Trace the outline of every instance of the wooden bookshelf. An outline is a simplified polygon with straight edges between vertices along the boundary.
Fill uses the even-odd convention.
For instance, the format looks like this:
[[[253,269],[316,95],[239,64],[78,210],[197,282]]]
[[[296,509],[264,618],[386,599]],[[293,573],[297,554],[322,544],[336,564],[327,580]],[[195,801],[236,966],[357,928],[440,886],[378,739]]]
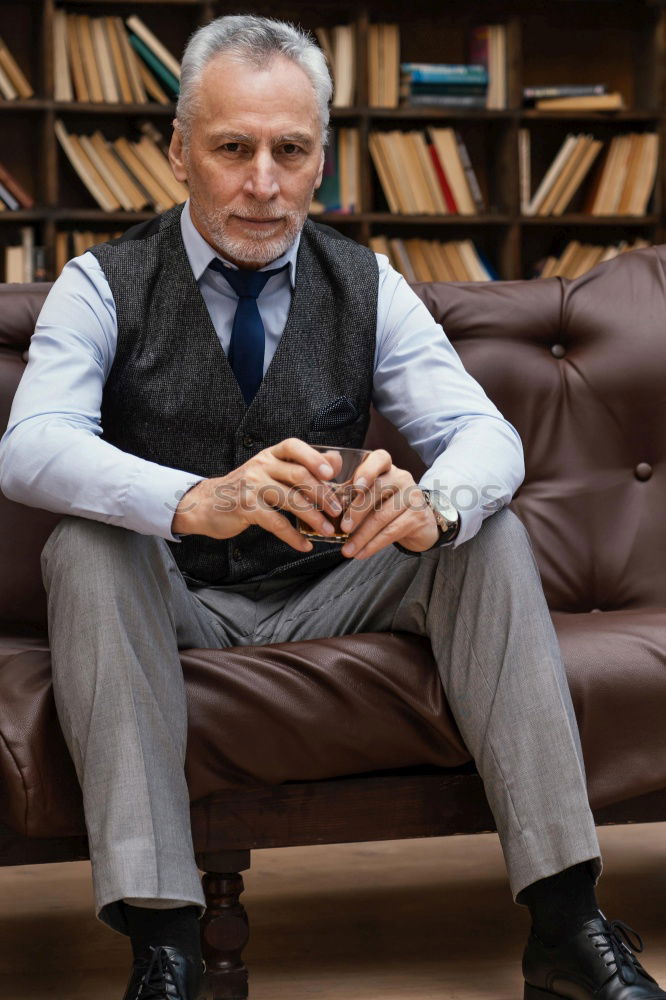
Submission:
[[[640,237],[656,243],[666,241],[664,143],[666,138],[665,11],[659,0],[545,0],[537,5],[521,0],[470,0],[464,5],[434,4],[429,0],[366,0],[360,4],[317,0],[306,3],[278,1],[245,5],[244,10],[297,22],[308,28],[353,24],[356,44],[357,95],[354,106],[332,110],[332,125],[359,128],[361,146],[361,210],[347,215],[329,212],[315,217],[365,243],[374,235],[474,240],[503,279],[529,276],[535,260],[555,251],[557,244],[570,239],[610,241]],[[21,225],[34,225],[36,243],[46,246],[48,277],[54,277],[56,232],[82,227],[102,232],[123,228],[152,215],[151,211],[105,213],[98,208],[63,155],[53,129],[57,117],[73,130],[135,135],[138,121],[151,120],[168,139],[174,107],[155,104],[66,103],[54,100],[52,29],[56,6],[88,14],[139,15],[173,53],[179,55],[192,30],[233,8],[215,0],[6,0],[0,6],[0,34],[21,64],[36,91],[30,100],[0,101],[0,127],[3,139],[0,159],[36,200],[33,211],[0,212],[0,248],[16,241]],[[655,191],[646,215],[639,217],[590,217],[574,201],[569,212],[556,218],[521,216],[518,173],[518,135],[521,127],[531,130],[533,178],[538,181],[568,131],[588,131],[605,140],[626,131],[657,131],[662,144]],[[474,25],[503,22],[507,26],[509,107],[502,111],[409,107],[391,109],[368,107],[368,27],[375,21],[399,23],[402,61],[468,62],[467,41]],[[372,130],[417,129],[448,124],[462,132],[489,206],[483,214],[471,216],[391,215],[368,152],[368,137]],[[603,82],[623,93],[628,109],[616,112],[542,112],[520,107],[523,85]]]

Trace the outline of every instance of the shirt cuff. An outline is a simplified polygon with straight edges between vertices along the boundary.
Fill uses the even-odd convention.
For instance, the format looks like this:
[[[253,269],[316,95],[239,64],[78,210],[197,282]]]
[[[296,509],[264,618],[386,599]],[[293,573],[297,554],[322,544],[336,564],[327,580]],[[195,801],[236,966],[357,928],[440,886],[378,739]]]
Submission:
[[[206,477],[150,463],[151,468],[135,476],[129,487],[126,498],[123,526],[142,534],[150,534],[175,542],[180,541],[180,536],[172,534],[172,524],[175,513],[182,498],[190,489]]]

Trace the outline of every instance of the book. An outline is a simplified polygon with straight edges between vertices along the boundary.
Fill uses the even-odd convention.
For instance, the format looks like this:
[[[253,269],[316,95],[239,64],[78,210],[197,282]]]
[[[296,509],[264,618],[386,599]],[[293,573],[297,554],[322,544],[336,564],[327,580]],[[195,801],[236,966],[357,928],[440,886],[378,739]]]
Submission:
[[[411,168],[410,159],[405,155],[400,130],[393,130],[382,133],[381,139],[385,149],[394,185],[398,190],[401,206],[401,211],[406,214],[419,214],[419,204],[418,195],[411,184]]]
[[[0,181],[9,192],[19,203],[22,208],[26,209],[30,209],[34,208],[34,200],[30,195],[2,163],[0,163]]]
[[[540,99],[572,97],[583,97],[607,94],[607,87],[603,84],[597,84],[595,85],[557,85],[535,86],[527,86],[523,88],[523,97],[524,101],[528,102]]]
[[[502,24],[478,26],[471,32],[469,50],[471,63],[485,65],[488,73],[488,85],[486,101],[486,108],[500,110],[507,108],[507,76],[508,72],[507,57],[506,27]]]
[[[332,103],[334,107],[349,106],[353,105],[355,93],[355,42],[354,29],[352,25],[338,25],[332,28],[332,46],[334,58],[334,71],[335,89]]]
[[[466,175],[469,188],[476,210],[480,213],[484,211],[485,204],[478,179],[473,167],[467,148],[460,133],[456,131],[455,136],[459,157]]]
[[[5,281],[8,283],[19,283],[23,282],[24,268],[23,256],[24,252],[22,245],[16,246],[5,246]]]
[[[90,25],[93,45],[98,67],[99,76],[102,88],[103,100],[107,103],[119,103],[120,95],[113,69],[113,64],[110,44],[110,40],[107,35],[105,18],[91,18]]]
[[[520,128],[518,134],[518,156],[519,178],[520,204],[520,210],[522,214],[527,214],[527,206],[529,205],[531,194],[531,134],[529,128]]]
[[[137,57],[136,61],[138,73],[148,99],[152,99],[158,103],[165,105],[171,104],[172,100],[159,84],[157,80],[152,74],[144,62]]]
[[[413,146],[420,161],[422,172],[428,189],[431,211],[435,214],[447,215],[449,211],[439,179],[437,175],[429,147],[424,135],[421,131],[414,131],[409,134]]]
[[[641,136],[641,145],[637,175],[633,180],[633,184],[628,196],[627,215],[643,215],[647,212],[650,199],[654,189],[658,169],[660,140],[658,133],[646,133]]]
[[[625,108],[624,100],[621,94],[617,92],[607,93],[608,94],[540,99],[536,101],[535,106],[537,110],[546,111],[600,111],[621,110]]]
[[[129,38],[122,19],[114,16],[113,20],[117,38],[122,52],[124,62],[135,103],[148,103],[148,98],[140,70],[143,64],[130,44]]]
[[[0,181],[0,198],[7,209],[16,211],[20,209],[20,203],[8,189]]]
[[[371,131],[368,136],[368,149],[390,211],[394,214],[401,214],[400,202],[396,188],[394,187],[390,169],[383,146],[381,133]]]
[[[488,85],[488,71],[486,66],[482,64],[443,64],[411,63],[400,63],[401,73],[408,78],[411,83],[440,84],[472,83],[484,86]]]
[[[140,188],[132,176],[114,154],[113,149],[99,130],[90,137],[90,141],[98,156],[104,163],[107,171],[114,179],[116,188],[120,188],[124,194],[122,198],[116,191],[116,195],[123,206],[130,204],[127,210],[140,211],[150,204],[150,200],[145,191]]]
[[[157,79],[159,83],[165,87],[172,95],[177,96],[179,92],[179,80],[155,55],[151,49],[147,46],[143,40],[133,33],[129,33],[129,40],[130,44]]]
[[[77,15],[69,13],[66,17],[67,48],[74,90],[77,102],[90,102],[90,97],[86,76],[84,71],[79,42],[77,22]]]
[[[19,98],[24,99],[30,99],[34,94],[33,89],[21,68],[6,45],[0,37],[0,65],[9,79]]]
[[[134,14],[126,19],[126,23],[132,33],[143,41],[144,44],[152,51],[155,56],[178,81],[180,81],[181,71],[180,63],[150,30],[145,24],[137,15]]]
[[[429,127],[428,132],[432,142],[436,149],[439,160],[445,173],[460,215],[474,215],[477,211],[460,156],[454,130],[450,128],[443,128]]]
[[[389,245],[393,256],[393,260],[396,261],[395,267],[405,278],[409,282],[414,283],[417,279],[410,259],[405,247],[403,239],[397,238],[389,238]]]
[[[19,95],[10,78],[1,64],[0,66],[0,96],[7,100],[13,100],[17,99]]]
[[[444,170],[435,147],[432,142],[428,144],[428,149],[444,200],[446,208],[448,213],[458,214],[458,209]]]
[[[178,204],[187,200],[189,193],[186,185],[177,180],[172,171],[168,160],[158,148],[154,141],[143,135],[139,141],[132,143],[132,147],[138,157],[158,181],[160,185],[169,195],[173,200],[174,204]]]
[[[54,97],[56,101],[69,102],[75,100],[70,72],[67,45],[67,32],[66,15],[63,9],[55,9],[53,17],[54,72]]]
[[[93,43],[91,25],[91,18],[87,15],[74,15],[76,22],[76,35],[78,40],[80,55],[89,95],[89,101],[93,103],[104,103],[104,98],[100,75]]]
[[[21,281],[28,284],[34,280],[34,249],[35,245],[34,234],[34,230],[32,226],[23,226],[20,231],[21,237],[22,258],[23,270]]]
[[[121,103],[134,103],[134,98],[127,68],[118,34],[116,22],[120,22],[121,31],[123,30],[122,23],[119,18],[108,16],[105,19],[106,33],[109,46],[114,74]]]
[[[119,182],[115,171],[110,170],[104,154],[100,152],[99,145],[94,143],[89,136],[82,135],[78,137],[81,147],[92,164],[97,171],[109,190],[124,210],[129,211],[133,210],[132,201],[126,193],[124,186]]]
[[[407,99],[406,103],[412,106],[420,107],[425,106],[459,108],[478,109],[486,108],[486,97],[479,95],[460,95],[412,94]]]

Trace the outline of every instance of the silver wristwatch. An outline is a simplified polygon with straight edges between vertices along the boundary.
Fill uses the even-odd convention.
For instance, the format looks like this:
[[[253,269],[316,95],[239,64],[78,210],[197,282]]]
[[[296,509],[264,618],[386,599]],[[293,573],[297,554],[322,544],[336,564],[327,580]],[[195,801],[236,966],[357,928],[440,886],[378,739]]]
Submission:
[[[424,499],[434,514],[435,520],[440,532],[440,536],[436,544],[437,545],[454,540],[458,533],[460,526],[460,520],[458,511],[451,503],[444,493],[427,489],[421,489]]]

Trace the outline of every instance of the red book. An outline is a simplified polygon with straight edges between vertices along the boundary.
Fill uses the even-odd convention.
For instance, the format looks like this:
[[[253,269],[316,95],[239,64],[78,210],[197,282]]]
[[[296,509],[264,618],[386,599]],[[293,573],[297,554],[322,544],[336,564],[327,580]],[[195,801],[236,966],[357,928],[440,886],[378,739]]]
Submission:
[[[24,209],[30,209],[34,207],[34,200],[0,162],[0,181],[17,200]]]
[[[430,143],[428,147],[446,204],[449,211],[454,214],[458,214],[459,210],[454,198],[445,173],[434,146]]]

